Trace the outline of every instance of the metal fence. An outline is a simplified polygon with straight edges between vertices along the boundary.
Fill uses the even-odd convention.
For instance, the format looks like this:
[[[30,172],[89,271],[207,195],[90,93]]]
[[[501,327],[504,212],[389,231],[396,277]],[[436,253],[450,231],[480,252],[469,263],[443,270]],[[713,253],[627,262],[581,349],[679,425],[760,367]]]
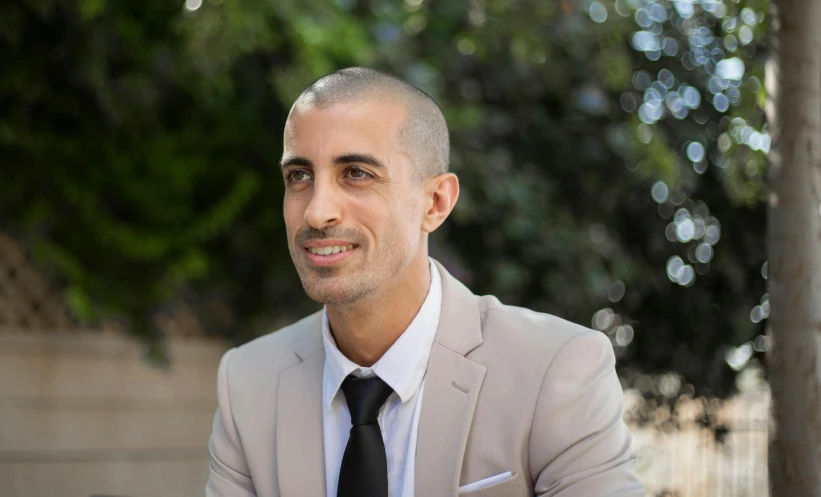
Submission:
[[[767,463],[769,416],[769,392],[764,385],[726,401],[695,399],[682,399],[673,411],[666,407],[633,410],[625,416],[634,438],[634,450],[638,458],[635,467],[646,488],[648,497],[764,497],[769,496]]]

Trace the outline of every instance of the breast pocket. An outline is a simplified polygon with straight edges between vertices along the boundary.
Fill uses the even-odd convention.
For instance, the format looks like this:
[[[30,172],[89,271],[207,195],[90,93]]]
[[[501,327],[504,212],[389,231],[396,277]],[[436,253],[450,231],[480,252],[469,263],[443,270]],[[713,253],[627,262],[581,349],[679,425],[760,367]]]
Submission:
[[[516,473],[504,478],[491,477],[460,487],[458,494],[459,497],[506,497],[527,496],[527,490],[521,473]]]

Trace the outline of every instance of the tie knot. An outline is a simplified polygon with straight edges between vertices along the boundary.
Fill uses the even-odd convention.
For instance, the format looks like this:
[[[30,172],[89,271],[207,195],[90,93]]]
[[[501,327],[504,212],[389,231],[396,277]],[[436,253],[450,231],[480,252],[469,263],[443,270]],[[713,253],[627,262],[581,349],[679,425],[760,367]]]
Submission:
[[[341,387],[346,399],[351,417],[351,422],[353,426],[376,423],[379,411],[382,406],[393,391],[391,387],[378,377],[362,379],[349,375],[343,382]]]

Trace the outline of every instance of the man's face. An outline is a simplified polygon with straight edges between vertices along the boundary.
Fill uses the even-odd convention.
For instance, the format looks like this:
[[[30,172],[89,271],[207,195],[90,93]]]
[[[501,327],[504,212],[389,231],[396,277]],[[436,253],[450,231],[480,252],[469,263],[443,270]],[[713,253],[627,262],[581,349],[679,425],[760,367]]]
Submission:
[[[405,112],[401,106],[388,102],[337,103],[328,107],[299,106],[293,110],[286,125],[282,165],[285,180],[284,215],[290,252],[306,293],[314,300],[328,304],[348,304],[390,288],[392,282],[400,285],[406,269],[420,254],[422,238],[421,224],[423,215],[423,183],[416,178],[411,157],[400,145],[398,131],[403,123]]]

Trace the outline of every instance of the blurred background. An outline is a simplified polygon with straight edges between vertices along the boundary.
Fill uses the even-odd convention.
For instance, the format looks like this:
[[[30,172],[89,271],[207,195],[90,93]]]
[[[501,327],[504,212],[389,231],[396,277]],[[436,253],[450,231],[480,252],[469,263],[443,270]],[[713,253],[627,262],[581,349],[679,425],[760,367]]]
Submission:
[[[460,178],[463,193],[449,221],[433,235],[431,253],[475,292],[495,294],[504,302],[554,314],[608,334],[616,351],[639,473],[651,496],[767,496],[767,433],[769,400],[764,353],[768,350],[765,172],[771,142],[764,116],[768,5],[764,0],[403,0],[184,0],[11,0],[0,4],[0,493],[4,496],[202,496],[208,464],[207,441],[216,404],[216,369],[221,352],[320,308],[305,297],[287,250],[281,209],[283,183],[278,166],[284,120],[295,97],[316,78],[346,66],[363,65],[394,73],[429,93],[441,104],[452,133],[452,169]]]

